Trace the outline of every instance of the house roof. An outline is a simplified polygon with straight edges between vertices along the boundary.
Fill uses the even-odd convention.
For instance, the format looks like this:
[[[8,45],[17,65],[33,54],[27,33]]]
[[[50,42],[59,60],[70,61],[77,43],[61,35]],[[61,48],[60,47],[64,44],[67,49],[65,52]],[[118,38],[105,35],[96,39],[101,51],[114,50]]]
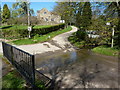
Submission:
[[[37,13],[44,11],[50,12],[45,8],[41,8],[43,9],[37,11]]]
[[[57,13],[48,11],[46,8],[42,8],[42,9],[37,11],[37,13],[39,13],[45,11],[51,13],[51,14],[59,16]]]

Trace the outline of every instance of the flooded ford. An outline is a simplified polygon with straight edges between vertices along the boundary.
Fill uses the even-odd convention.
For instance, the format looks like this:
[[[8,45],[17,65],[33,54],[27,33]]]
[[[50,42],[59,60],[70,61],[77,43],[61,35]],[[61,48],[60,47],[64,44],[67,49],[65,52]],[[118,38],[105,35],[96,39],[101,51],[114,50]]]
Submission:
[[[80,49],[82,50],[78,50],[69,52],[61,52],[51,53],[40,55],[36,55],[35,65],[37,70],[41,72],[55,81],[55,85],[54,85],[56,89],[61,88],[118,88],[118,59],[119,58],[110,56],[106,56],[99,54],[95,53],[88,49]]]

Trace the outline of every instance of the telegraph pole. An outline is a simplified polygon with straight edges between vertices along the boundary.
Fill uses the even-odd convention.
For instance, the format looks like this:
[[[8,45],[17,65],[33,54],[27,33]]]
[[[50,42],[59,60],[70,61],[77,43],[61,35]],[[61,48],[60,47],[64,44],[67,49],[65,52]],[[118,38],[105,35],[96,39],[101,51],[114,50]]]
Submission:
[[[29,15],[30,17],[29,10],[29,2],[30,4],[29,0],[28,0],[27,4],[28,2],[28,8],[27,9],[28,13],[27,11],[28,15],[28,27],[30,24]]]

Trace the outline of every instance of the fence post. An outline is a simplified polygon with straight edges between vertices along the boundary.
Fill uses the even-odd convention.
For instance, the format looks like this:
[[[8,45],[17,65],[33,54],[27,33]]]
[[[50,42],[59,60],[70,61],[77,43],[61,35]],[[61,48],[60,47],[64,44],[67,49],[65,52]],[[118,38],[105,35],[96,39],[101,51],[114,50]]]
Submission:
[[[3,55],[4,57],[4,42],[2,42],[2,43]]]
[[[13,47],[11,45],[11,58],[12,64],[14,62],[13,59]]]
[[[4,42],[2,42],[3,52],[4,58],[5,56],[8,60],[17,70],[26,80],[26,81],[30,83],[33,88],[35,88],[35,68],[34,55],[32,55],[22,50],[15,47]],[[26,60],[27,55],[28,57]],[[29,69],[27,69],[28,66]],[[26,71],[29,70],[31,71]]]
[[[35,64],[34,59],[34,55],[32,55],[32,68],[33,76],[32,74],[33,82],[33,87],[35,87]]]

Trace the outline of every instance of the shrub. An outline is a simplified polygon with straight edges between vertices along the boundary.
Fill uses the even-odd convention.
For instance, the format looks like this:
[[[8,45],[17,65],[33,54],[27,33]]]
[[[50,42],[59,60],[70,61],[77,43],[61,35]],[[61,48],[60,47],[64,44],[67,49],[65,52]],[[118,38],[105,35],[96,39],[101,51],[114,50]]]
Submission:
[[[76,35],[78,39],[78,41],[85,40],[85,39],[87,35],[85,31],[80,29],[76,32]]]
[[[33,28],[32,32],[31,32],[33,37],[34,36],[37,34],[42,35],[52,32],[53,31],[55,31],[61,29],[63,29],[65,25],[66,24],[59,24],[61,25],[56,25],[42,28]]]
[[[7,22],[8,25],[13,25],[17,24],[22,25],[20,24],[25,25],[29,24],[28,23],[28,17],[26,16],[23,17],[13,18],[8,19]],[[33,16],[30,16],[30,21],[31,25],[35,25],[38,24],[38,20],[37,17]]]
[[[28,31],[26,26],[18,26],[20,27],[16,26],[16,28],[14,25],[14,28],[8,28],[2,29],[2,33],[4,37],[11,38],[23,38],[28,36]],[[57,25],[51,26],[37,27],[35,29],[33,26],[33,30],[31,32],[31,36],[34,36],[38,34],[39,35],[43,35],[57,30],[62,29],[64,28],[65,24],[61,24]]]

